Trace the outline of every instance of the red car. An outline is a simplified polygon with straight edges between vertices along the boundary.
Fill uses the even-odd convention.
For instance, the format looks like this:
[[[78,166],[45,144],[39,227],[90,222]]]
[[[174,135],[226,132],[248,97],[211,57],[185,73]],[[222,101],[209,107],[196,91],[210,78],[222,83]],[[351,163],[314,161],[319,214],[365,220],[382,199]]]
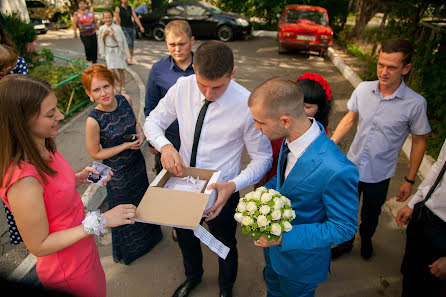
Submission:
[[[278,34],[277,38],[279,43],[279,53],[285,53],[287,48],[296,48],[306,50],[312,50],[320,52],[320,56],[326,57],[327,48],[332,44],[333,31],[329,26],[329,20],[327,10],[321,7],[304,5],[287,5],[285,6],[278,22],[277,30]]]

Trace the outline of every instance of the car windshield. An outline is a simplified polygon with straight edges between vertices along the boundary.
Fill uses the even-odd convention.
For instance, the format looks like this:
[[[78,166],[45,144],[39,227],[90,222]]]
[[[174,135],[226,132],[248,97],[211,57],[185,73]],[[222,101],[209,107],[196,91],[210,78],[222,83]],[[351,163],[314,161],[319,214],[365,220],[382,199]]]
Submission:
[[[288,10],[286,15],[285,22],[288,23],[302,23],[317,24],[326,26],[327,25],[326,20],[326,14],[325,12],[309,10],[305,10],[291,9],[292,10]]]
[[[208,3],[204,2],[201,2],[199,3],[206,7],[212,10],[215,13],[220,14],[223,12],[220,9]]]

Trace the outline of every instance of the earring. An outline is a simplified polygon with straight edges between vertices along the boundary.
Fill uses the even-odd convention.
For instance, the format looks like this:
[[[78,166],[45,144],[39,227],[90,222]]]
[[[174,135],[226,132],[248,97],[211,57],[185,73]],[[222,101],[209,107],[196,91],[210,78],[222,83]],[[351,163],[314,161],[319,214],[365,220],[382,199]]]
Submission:
[[[90,101],[93,102],[94,102],[94,100],[91,96],[90,98]]]

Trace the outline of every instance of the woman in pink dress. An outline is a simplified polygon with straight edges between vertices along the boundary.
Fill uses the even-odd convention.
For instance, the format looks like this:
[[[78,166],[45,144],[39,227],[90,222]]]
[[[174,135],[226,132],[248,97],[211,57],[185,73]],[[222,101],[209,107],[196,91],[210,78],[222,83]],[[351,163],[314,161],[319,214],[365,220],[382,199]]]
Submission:
[[[0,196],[14,216],[20,234],[28,250],[37,257],[37,273],[42,284],[45,288],[67,292],[76,296],[106,296],[105,275],[99,259],[98,251],[92,233],[98,234],[106,227],[112,227],[135,223],[131,220],[135,215],[135,205],[120,205],[101,215],[90,213],[86,217],[83,205],[75,186],[85,183],[89,172],[99,173],[89,166],[79,173],[75,174],[67,162],[57,150],[53,138],[57,134],[60,122],[64,117],[57,108],[57,99],[48,84],[36,78],[13,74],[6,77],[0,81],[0,137],[2,141],[0,148]]]

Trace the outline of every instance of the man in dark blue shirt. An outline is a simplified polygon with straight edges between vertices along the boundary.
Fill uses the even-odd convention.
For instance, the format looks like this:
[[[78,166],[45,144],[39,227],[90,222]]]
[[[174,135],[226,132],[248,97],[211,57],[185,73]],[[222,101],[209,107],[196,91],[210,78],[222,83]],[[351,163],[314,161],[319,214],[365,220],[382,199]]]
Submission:
[[[186,21],[178,20],[169,22],[165,28],[165,37],[166,43],[170,56],[159,60],[153,65],[149,75],[146,88],[145,105],[144,112],[146,117],[150,114],[167,92],[176,82],[179,77],[188,76],[194,74],[194,70],[192,66],[193,60],[193,54],[191,50],[194,40],[190,26]],[[180,146],[179,130],[177,120],[165,130],[166,137],[174,146],[178,151]],[[157,174],[161,171],[162,167],[160,160],[160,153],[149,144],[148,149],[151,153],[155,155],[155,170]]]

